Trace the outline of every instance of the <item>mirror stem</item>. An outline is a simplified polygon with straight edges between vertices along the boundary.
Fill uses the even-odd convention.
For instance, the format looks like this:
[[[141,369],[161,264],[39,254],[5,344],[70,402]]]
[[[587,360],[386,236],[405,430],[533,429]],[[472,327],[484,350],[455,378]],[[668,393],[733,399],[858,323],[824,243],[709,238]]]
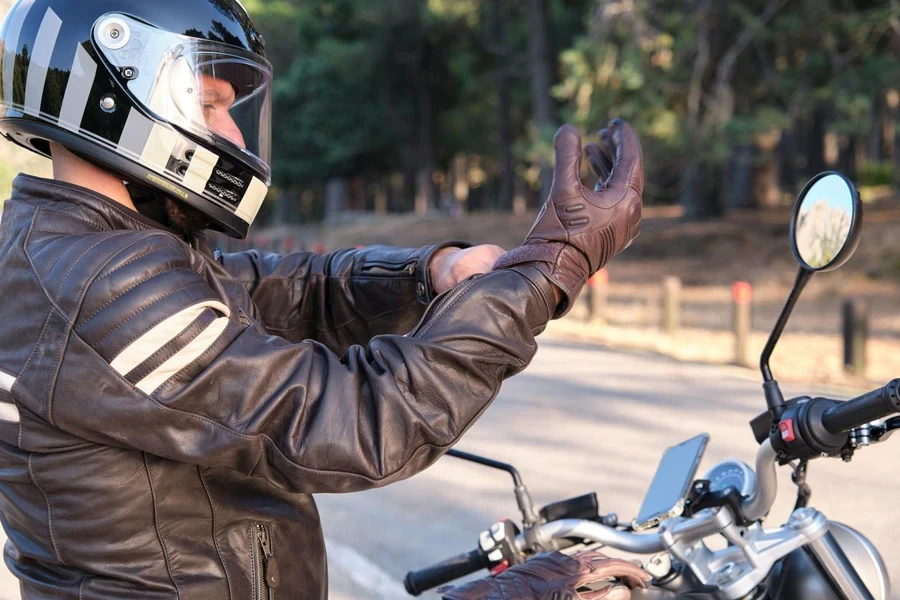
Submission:
[[[795,305],[801,293],[815,272],[813,272],[801,267],[798,272],[794,285],[763,351],[760,361],[760,366],[764,382],[764,387],[767,404],[774,417],[779,417],[780,409],[784,404],[784,399],[777,383],[773,378],[769,363],[773,351],[782,334]]]

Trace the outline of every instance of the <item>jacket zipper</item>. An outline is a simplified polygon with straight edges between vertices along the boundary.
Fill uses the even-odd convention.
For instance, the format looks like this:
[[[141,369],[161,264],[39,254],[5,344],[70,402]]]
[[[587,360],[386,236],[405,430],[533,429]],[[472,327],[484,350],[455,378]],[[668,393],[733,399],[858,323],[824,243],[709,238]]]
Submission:
[[[255,595],[255,600],[274,600],[274,590],[280,582],[280,575],[277,561],[274,555],[269,527],[261,522],[254,525],[255,551],[255,567],[254,571]]]
[[[362,265],[361,271],[365,273],[370,273],[389,274],[393,275],[400,274],[411,275],[415,274],[416,267],[418,259],[399,264],[379,261],[369,261]]]

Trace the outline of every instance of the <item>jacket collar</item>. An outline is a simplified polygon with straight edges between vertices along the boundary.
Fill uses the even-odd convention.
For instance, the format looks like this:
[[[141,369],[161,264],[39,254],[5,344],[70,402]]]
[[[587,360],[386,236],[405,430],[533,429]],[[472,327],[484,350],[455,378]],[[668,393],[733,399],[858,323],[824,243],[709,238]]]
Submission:
[[[52,179],[47,179],[20,173],[13,181],[12,199],[27,201],[67,202],[76,204],[90,212],[96,219],[102,221],[109,229],[158,230],[175,234],[163,225],[107,197],[92,190],[76,185]]]

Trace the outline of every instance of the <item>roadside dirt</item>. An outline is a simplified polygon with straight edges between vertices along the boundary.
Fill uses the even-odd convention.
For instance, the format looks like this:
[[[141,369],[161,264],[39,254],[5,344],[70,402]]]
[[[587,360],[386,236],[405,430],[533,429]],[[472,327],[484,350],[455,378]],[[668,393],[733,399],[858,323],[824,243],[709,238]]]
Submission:
[[[753,354],[758,355],[791,287],[797,270],[789,243],[789,210],[731,213],[727,218],[695,223],[683,222],[678,208],[647,208],[638,240],[609,265],[608,308],[603,326],[586,324],[580,308],[549,328],[557,334],[595,339],[605,344],[666,353],[687,360],[729,363],[733,358],[731,284],[739,280],[752,284]],[[861,383],[842,372],[841,306],[848,297],[864,302],[870,316],[867,380],[883,381],[900,373],[900,198],[866,206],[861,243],[854,257],[840,270],[817,275],[805,290],[773,360],[773,367],[782,379]],[[417,246],[451,238],[512,248],[523,239],[534,219],[534,212],[525,215],[487,214],[451,218],[443,215],[359,216],[339,225],[273,229],[258,233],[250,244],[283,251],[286,237],[294,238],[289,247],[330,250],[358,245],[381,244]],[[671,275],[682,279],[681,328],[674,339],[660,334],[662,279]]]

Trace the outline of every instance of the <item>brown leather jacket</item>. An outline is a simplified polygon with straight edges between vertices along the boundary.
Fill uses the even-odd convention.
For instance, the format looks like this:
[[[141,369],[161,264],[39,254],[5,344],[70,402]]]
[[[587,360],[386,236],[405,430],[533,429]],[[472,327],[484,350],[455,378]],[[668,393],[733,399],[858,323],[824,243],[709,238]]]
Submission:
[[[432,249],[409,250],[381,247],[323,255],[299,253],[282,257],[251,252],[217,256],[202,239],[190,245],[158,225],[86,189],[20,175],[0,226],[0,517],[10,540],[5,549],[5,562],[22,582],[23,598],[237,600],[327,598],[325,550],[313,493],[364,490],[404,479],[428,467],[466,431],[493,400],[504,379],[524,369],[536,351],[535,338],[552,315],[553,291],[546,279],[528,265],[468,279],[429,305],[425,264]]]

